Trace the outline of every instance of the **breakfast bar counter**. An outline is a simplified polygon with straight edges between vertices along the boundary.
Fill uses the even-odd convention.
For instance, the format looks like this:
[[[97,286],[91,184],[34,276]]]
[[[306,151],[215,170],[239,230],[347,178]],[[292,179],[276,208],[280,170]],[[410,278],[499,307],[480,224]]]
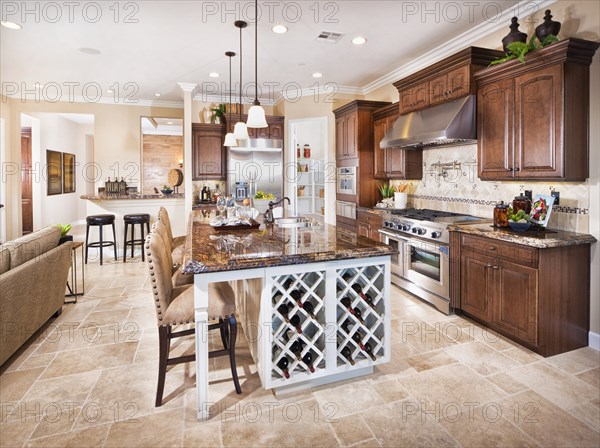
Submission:
[[[190,215],[182,272],[195,275],[196,373],[199,419],[206,419],[209,413],[207,320],[209,282],[231,281],[236,293],[236,314],[245,334],[263,386],[278,393],[299,390],[372,373],[373,366],[390,360],[390,258],[394,251],[391,247],[326,224],[315,224],[281,229],[277,224],[263,224],[257,229],[233,230],[211,227],[210,222],[217,214],[212,210],[195,210]],[[300,353],[292,349],[292,345],[301,347]]]

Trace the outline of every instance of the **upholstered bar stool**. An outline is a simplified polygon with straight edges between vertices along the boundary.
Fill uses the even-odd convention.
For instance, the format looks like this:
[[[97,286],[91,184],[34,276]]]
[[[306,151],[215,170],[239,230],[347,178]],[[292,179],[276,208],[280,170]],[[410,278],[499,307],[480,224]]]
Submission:
[[[151,231],[146,240],[146,246],[148,265],[157,317],[159,336],[159,369],[157,390],[155,407],[160,407],[162,403],[167,368],[173,365],[195,361],[195,353],[172,358],[169,357],[171,339],[195,334],[194,328],[172,332],[174,326],[195,323],[194,312],[194,290],[193,286],[174,287],[171,279],[173,262],[166,241],[155,231]],[[235,354],[235,348],[237,332],[237,322],[235,316],[235,301],[234,292],[227,282],[209,284],[209,303],[208,310],[209,320],[218,320],[218,323],[210,324],[207,330],[219,329],[224,349],[214,350],[209,353],[210,358],[228,355],[235,389],[239,395],[241,390],[237,373]]]
[[[162,222],[166,226],[167,237],[166,241],[169,245],[174,265],[178,266],[182,264],[183,260],[185,241],[185,236],[173,237],[172,229],[170,219],[167,211],[164,207],[160,207],[158,214],[158,220]]]
[[[124,223],[124,241],[123,262],[126,262],[127,247],[131,245],[131,258],[133,258],[135,245],[140,245],[142,254],[142,261],[145,261],[144,246],[145,241],[144,226],[146,227],[146,234],[150,233],[150,214],[128,214],[123,217]],[[135,225],[140,224],[141,238],[139,239],[135,239]],[[131,239],[128,240],[128,229],[131,225]]]
[[[86,265],[88,261],[88,250],[90,247],[95,248],[99,248],[100,260],[100,265],[103,265],[103,248],[113,246],[114,248],[114,253],[115,261],[117,261],[117,251],[115,225],[115,215],[109,214],[102,215],[93,215],[86,217],[86,236],[85,259]],[[90,227],[95,227],[99,227],[99,242],[89,242],[89,233]],[[113,241],[103,239],[103,226],[111,224],[113,233]]]

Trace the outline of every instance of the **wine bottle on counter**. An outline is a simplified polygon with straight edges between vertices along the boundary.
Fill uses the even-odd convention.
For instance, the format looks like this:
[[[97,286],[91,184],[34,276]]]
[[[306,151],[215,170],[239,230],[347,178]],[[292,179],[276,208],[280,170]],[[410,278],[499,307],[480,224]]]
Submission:
[[[354,309],[353,307],[354,313],[354,315],[361,324],[364,324],[364,320],[362,318],[362,312],[359,307],[355,307]]]
[[[344,358],[353,366],[355,365],[355,362],[352,357],[352,353],[351,349],[347,346],[346,346],[342,349],[341,353]]]
[[[356,283],[354,283],[351,287],[369,306],[375,310],[375,305],[373,302],[373,300],[369,294],[364,294],[363,289],[360,284]]]
[[[301,358],[301,353],[305,344],[300,340],[295,340],[290,347],[290,351],[295,354],[298,360],[302,359]]]
[[[352,336],[352,340],[356,342],[363,351],[365,348],[365,347],[362,342],[363,337],[364,337],[361,331],[359,330],[357,330]]]
[[[286,379],[290,379],[290,375],[288,370],[289,362],[288,358],[285,356],[278,361],[276,365],[283,373]]]
[[[352,305],[351,300],[346,296],[340,300],[340,303],[352,314],[356,313],[352,307]]]
[[[298,334],[302,334],[301,321],[300,317],[296,314],[289,319],[289,323],[294,327],[298,333]]]
[[[368,341],[365,345],[364,343],[364,350],[371,358],[374,362],[376,359],[376,357],[373,351],[371,344]]]
[[[311,318],[316,320],[316,317],[314,313],[314,304],[309,300],[308,300],[303,303],[303,309],[308,313]]]
[[[312,355],[310,351],[308,351],[301,360],[306,364],[312,374],[313,372],[314,374],[315,370],[313,364],[313,359]]]

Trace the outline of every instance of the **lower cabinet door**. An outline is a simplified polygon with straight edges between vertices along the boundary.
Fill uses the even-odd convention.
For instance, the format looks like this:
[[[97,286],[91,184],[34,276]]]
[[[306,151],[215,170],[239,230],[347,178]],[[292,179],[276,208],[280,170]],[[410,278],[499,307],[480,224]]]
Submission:
[[[493,259],[475,254],[470,254],[461,256],[461,308],[466,312],[486,322],[492,322],[493,316],[493,295],[494,291],[493,284]]]
[[[523,341],[533,345],[538,345],[538,273],[536,269],[504,261],[498,260],[494,268],[495,301],[494,322],[499,329]]]

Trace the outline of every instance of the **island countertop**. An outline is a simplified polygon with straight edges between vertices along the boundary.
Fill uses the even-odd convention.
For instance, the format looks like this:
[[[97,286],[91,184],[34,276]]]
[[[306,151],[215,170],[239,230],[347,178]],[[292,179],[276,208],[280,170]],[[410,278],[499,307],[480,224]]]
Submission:
[[[560,230],[515,232],[509,229],[494,228],[491,224],[474,224],[472,225],[453,225],[449,226],[449,230],[494,239],[541,249],[548,248],[569,246],[594,243],[597,240],[592,235]]]
[[[280,228],[275,225],[262,224],[259,229],[237,230],[231,231],[217,230],[208,224],[217,212],[213,210],[196,210],[191,213],[189,224],[182,272],[186,274],[194,274],[269,267],[360,258],[365,258],[390,255],[397,252],[387,245],[327,224],[303,228]]]

